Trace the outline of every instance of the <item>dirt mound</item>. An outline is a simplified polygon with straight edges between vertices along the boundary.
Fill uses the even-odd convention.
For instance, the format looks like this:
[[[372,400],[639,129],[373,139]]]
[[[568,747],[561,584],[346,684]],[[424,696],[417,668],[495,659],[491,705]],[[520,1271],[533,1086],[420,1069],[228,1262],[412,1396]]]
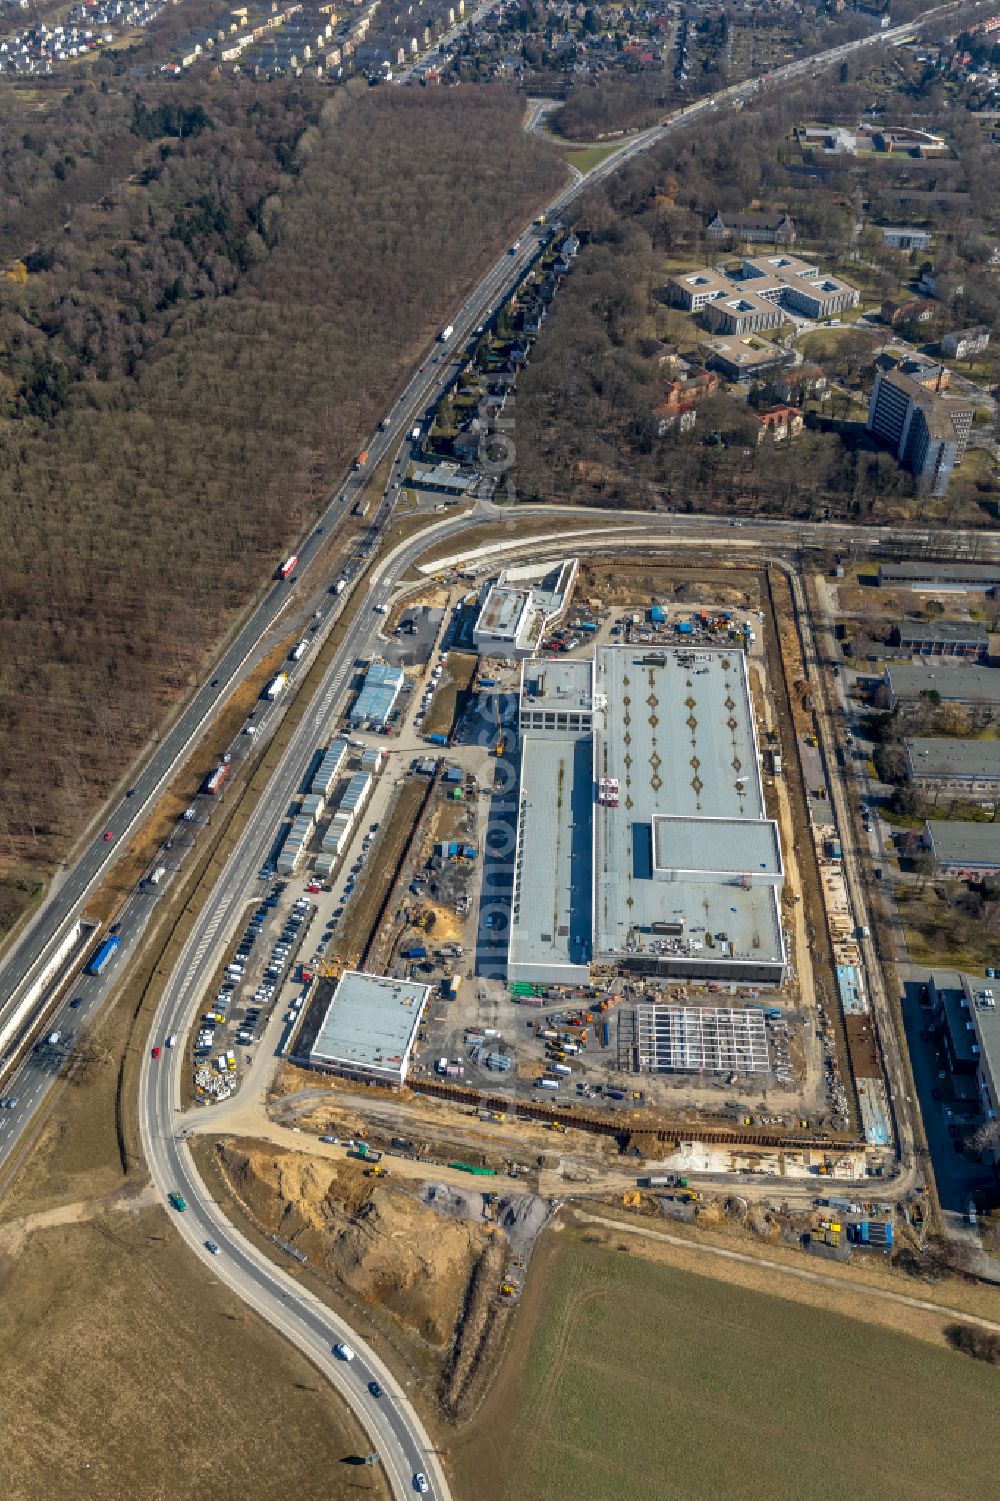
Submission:
[[[325,1267],[361,1301],[380,1304],[432,1345],[440,1348],[450,1342],[462,1308],[470,1276],[487,1238],[482,1225],[440,1214],[400,1186],[364,1177],[360,1166],[252,1143],[232,1142],[220,1145],[218,1156],[222,1174],[251,1216],[263,1229],[280,1235],[308,1255],[311,1264]]]

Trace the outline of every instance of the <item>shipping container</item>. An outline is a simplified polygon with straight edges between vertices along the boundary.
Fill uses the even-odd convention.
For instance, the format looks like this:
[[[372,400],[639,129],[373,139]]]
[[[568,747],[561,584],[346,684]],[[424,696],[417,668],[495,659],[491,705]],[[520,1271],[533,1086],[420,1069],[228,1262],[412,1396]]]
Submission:
[[[427,955],[427,948],[423,945],[413,945],[402,951],[402,957],[406,959],[424,959]]]
[[[476,1176],[495,1176],[495,1169],[488,1167],[474,1165],[459,1161],[453,1161],[448,1164],[449,1167],[455,1170],[463,1171]]]
[[[114,957],[121,944],[121,937],[115,933],[102,942],[92,956],[86,967],[85,973],[92,975],[100,975]]]
[[[445,746],[449,743],[446,735],[439,733],[432,733],[427,738],[430,744],[441,746]]]
[[[559,1089],[559,1084],[556,1079],[540,1078],[535,1081],[537,1088],[545,1090],[554,1091]]]
[[[664,609],[661,605],[653,605],[650,610],[650,619],[653,624],[663,624],[666,620],[666,613]]]

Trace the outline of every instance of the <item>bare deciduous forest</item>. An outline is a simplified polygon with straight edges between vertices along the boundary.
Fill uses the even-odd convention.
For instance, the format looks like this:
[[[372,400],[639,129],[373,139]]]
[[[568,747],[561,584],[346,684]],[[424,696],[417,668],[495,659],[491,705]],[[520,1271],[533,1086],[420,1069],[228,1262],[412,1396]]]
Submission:
[[[208,648],[265,577],[386,406],[419,348],[528,212],[563,181],[558,157],[521,132],[522,103],[506,89],[314,91],[297,86],[189,84],[162,89],[82,85],[71,92],[7,91],[0,112],[0,493],[0,853],[5,862],[0,927],[8,926],[40,876],[68,847],[172,702],[193,682]]]

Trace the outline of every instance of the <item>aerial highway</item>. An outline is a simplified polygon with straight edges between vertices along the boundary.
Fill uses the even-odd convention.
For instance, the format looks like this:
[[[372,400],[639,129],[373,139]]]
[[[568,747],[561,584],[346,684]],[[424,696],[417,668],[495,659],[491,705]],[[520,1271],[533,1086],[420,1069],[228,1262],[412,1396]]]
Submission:
[[[146,1059],[141,1082],[140,1116],[150,1170],[162,1194],[183,1193],[189,1209],[176,1217],[178,1226],[221,1277],[330,1375],[365,1424],[397,1494],[410,1493],[413,1473],[426,1473],[434,1495],[447,1496],[446,1480],[415,1413],[372,1353],[358,1349],[354,1362],[336,1361],[331,1348],[340,1339],[359,1347],[348,1328],[233,1231],[196,1173],[179,1124],[181,1050],[168,1050],[157,1066]],[[435,343],[369,442],[367,464],[339,487],[317,523],[299,544],[295,583],[274,581],[236,629],[204,682],[167,728],[127,792],[95,825],[80,855],[9,952],[0,971],[0,1039],[53,948],[76,920],[111,862],[163,791],[287,607],[291,588],[319,587],[309,570],[332,528],[355,502],[373,468],[399,448],[414,421],[438,398],[455,373],[447,349]],[[154,1037],[184,1031],[218,947],[238,917],[282,815],[337,699],[342,695],[356,659],[369,653],[381,617],[370,606],[384,605],[413,560],[428,546],[428,531],[376,562],[370,573],[367,599],[355,616],[316,695],[285,751],[253,822],[241,839],[229,868],[198,919],[156,1016]],[[535,260],[551,229],[534,224],[498,259],[456,312],[449,348],[460,347],[473,328],[493,315]],[[593,183],[708,112],[741,104],[761,87],[753,80],[694,104],[662,124],[629,138],[582,182],[566,187],[545,209],[551,222]],[[2,1088],[20,1097],[0,1142],[0,1162],[21,1137],[62,1064],[59,1047],[22,1066],[28,1089]],[[894,534],[856,527],[805,527],[797,523],[747,524],[746,539],[800,547],[806,534],[839,547],[863,536],[868,546]],[[769,88],[835,61],[867,45],[892,42],[901,27],[790,64],[770,75]],[[481,506],[433,528],[435,537],[460,537],[467,546],[477,526],[496,517],[495,507]],[[680,535],[716,534],[720,524],[715,518],[659,516],[656,527]],[[78,1028],[96,1013],[106,987],[84,983],[72,992],[82,1000],[73,1025]],[[908,25],[911,33],[952,8],[946,5]],[[381,530],[392,511],[387,497],[374,521]],[[125,914],[137,924],[144,909],[138,897]],[[376,1379],[387,1395],[373,1399],[366,1384]],[[220,1246],[218,1257],[205,1248],[209,1240]]]
[[[112,862],[240,678],[255,650],[287,605],[290,583],[274,581],[232,636],[201,687],[179,711],[136,776],[129,793],[106,811],[60,883],[54,886],[0,965],[0,1074],[2,1078],[8,1042],[22,1023],[21,1008],[47,957],[82,912],[88,898]],[[412,376],[382,426],[370,439],[365,472],[351,474],[331,499],[323,515],[298,546],[298,568],[292,579],[301,580],[326,540],[330,528],[351,507],[372,468],[400,445],[415,417],[447,387],[453,372],[441,347],[436,345]],[[549,203],[545,213],[550,222],[593,184],[619,169],[624,162],[656,145],[670,133],[720,108],[739,107],[763,87],[760,80],[748,80],[694,103],[659,124],[630,137],[581,181],[574,181]],[[489,317],[529,269],[550,232],[534,223],[493,265],[453,317],[452,348],[460,344],[475,324]],[[873,34],[786,65],[768,75],[768,89],[839,60],[867,46],[889,43],[942,17],[955,6],[948,4],[927,13],[905,27]]]

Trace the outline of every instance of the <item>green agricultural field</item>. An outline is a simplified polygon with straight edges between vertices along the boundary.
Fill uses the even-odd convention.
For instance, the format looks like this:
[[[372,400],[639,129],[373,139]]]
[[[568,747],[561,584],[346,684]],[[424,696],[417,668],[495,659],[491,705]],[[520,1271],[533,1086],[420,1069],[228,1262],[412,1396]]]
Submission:
[[[536,1328],[513,1331],[531,1346],[519,1378],[499,1384],[455,1456],[459,1494],[489,1501],[666,1501],[740,1497],[740,1501],[837,1500],[861,1488],[885,1501],[933,1495],[939,1499],[994,1492],[996,1481],[996,1415],[1000,1398],[1000,1372],[941,1348],[843,1317],[585,1244],[568,1231],[548,1265]]]

